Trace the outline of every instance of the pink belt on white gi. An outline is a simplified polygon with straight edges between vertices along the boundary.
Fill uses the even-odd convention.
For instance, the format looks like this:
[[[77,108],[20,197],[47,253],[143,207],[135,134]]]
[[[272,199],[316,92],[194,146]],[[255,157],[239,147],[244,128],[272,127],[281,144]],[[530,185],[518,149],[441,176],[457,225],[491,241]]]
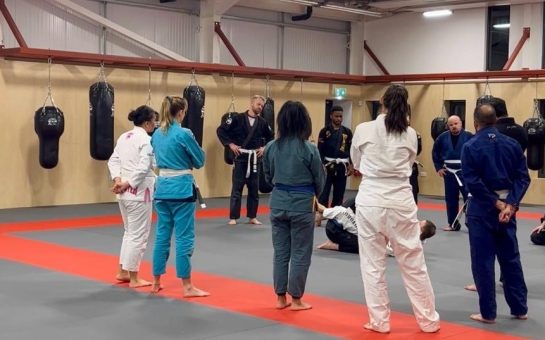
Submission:
[[[240,148],[238,152],[248,154],[248,162],[246,174],[246,178],[250,177],[251,172],[257,173],[257,149],[252,150],[244,149]],[[253,156],[253,170],[251,162]]]

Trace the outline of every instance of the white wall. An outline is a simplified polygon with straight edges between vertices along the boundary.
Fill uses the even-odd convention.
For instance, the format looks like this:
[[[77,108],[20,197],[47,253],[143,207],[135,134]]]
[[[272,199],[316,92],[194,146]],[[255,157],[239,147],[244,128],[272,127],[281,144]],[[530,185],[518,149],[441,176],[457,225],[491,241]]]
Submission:
[[[339,73],[343,74],[347,72],[348,38],[345,34],[341,34],[288,27],[284,30],[283,67],[285,69],[324,72]]]
[[[523,68],[536,69],[541,69],[542,63],[543,27],[543,3],[530,4],[511,6],[510,13],[510,21],[511,25],[509,33],[509,54],[510,56],[522,35],[523,27],[530,27],[530,37],[526,42],[517,58],[511,66],[510,70],[519,70]]]
[[[485,8],[464,10],[457,10],[449,17],[426,19],[419,13],[412,13],[397,15],[392,17],[370,21],[365,24],[364,33],[366,41],[390,74],[432,73],[449,72],[483,71],[485,67],[486,35],[486,20],[487,12]],[[364,71],[366,75],[381,75],[382,73],[366,53]]]
[[[347,57],[348,23],[339,21],[313,18],[302,22],[291,22],[289,16],[274,12],[237,7],[232,7],[222,21],[222,28],[247,66],[326,72],[346,73],[347,67]],[[188,8],[173,9],[161,9],[139,0],[140,4],[131,5],[107,2],[106,5],[96,0],[71,0],[118,24],[191,60],[199,60],[199,19],[198,15],[183,13]],[[7,5],[29,47],[54,49],[95,53],[102,53],[103,49],[102,29],[98,25],[87,21],[42,0],[5,0]],[[134,42],[113,32],[108,31],[105,36],[106,41],[105,54],[116,55],[161,58],[158,54],[141,46]],[[1,21],[5,47],[17,47],[18,45],[2,16]],[[226,64],[236,64],[222,42],[220,48],[220,62]],[[190,10],[199,2],[191,1],[187,6]],[[287,27],[283,27],[284,20]]]
[[[262,24],[224,19],[221,23],[222,30],[233,45],[246,66],[272,68],[280,68],[278,49],[281,43],[279,40],[279,27],[274,25],[266,24]],[[235,60],[222,42],[220,44],[220,63],[225,64],[237,65]]]
[[[107,4],[106,9],[106,18],[146,38],[191,60],[198,60],[199,46],[198,29],[199,31],[199,21],[197,16],[174,11],[114,4]],[[144,48],[134,42],[113,33],[109,33],[107,39],[106,54],[143,57],[162,58],[157,54],[150,50]]]
[[[53,5],[42,0],[6,0],[5,3],[11,14],[28,46],[36,48],[66,50],[96,53],[99,46],[99,36],[100,30],[97,26],[71,14]],[[15,47],[19,46],[4,18],[0,14],[0,20],[4,37],[4,43],[6,48]],[[94,12],[99,14],[99,3],[82,0],[72,0],[77,4],[81,5]]]

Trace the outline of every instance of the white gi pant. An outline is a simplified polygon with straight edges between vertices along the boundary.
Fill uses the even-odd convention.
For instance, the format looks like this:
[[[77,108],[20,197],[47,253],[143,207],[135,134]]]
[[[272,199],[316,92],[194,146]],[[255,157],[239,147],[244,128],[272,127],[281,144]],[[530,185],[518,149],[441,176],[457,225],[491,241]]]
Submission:
[[[124,232],[120,255],[120,264],[123,270],[134,272],[138,272],[146,248],[151,227],[152,217],[152,202],[141,201],[119,200],[119,206],[123,221],[124,227]]]
[[[423,332],[433,332],[439,330],[439,315],[436,311],[434,294],[428,274],[421,242],[419,238],[420,232],[419,222],[417,218],[417,208],[412,211],[402,211],[395,209],[376,207],[369,207],[358,205],[356,211],[356,219],[358,227],[358,236],[360,252],[360,263],[371,328],[381,332],[390,332],[390,302],[385,279],[386,259],[386,244],[390,241],[397,261],[401,270],[403,280],[418,324]]]

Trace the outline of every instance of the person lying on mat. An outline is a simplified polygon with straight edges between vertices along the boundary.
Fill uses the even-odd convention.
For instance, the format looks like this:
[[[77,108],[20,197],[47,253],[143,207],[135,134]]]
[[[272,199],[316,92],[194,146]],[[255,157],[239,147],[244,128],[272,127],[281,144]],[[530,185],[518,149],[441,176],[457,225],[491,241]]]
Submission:
[[[316,210],[324,216],[328,221],[325,229],[328,240],[317,247],[318,249],[331,250],[358,254],[358,248],[357,227],[355,219],[355,197],[344,202],[342,206],[336,206],[331,208],[327,208],[323,205],[316,203]],[[428,220],[422,220],[420,223],[420,240],[423,241],[435,235],[436,227],[434,223]],[[389,243],[387,246],[387,254],[390,256],[395,256]]]

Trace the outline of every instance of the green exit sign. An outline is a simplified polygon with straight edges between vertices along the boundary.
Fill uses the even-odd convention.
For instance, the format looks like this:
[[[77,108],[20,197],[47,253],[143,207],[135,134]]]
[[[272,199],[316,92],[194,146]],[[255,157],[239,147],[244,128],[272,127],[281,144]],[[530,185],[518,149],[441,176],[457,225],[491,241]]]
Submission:
[[[347,93],[347,89],[345,88],[335,88],[335,97],[345,98],[343,97],[345,97]]]

